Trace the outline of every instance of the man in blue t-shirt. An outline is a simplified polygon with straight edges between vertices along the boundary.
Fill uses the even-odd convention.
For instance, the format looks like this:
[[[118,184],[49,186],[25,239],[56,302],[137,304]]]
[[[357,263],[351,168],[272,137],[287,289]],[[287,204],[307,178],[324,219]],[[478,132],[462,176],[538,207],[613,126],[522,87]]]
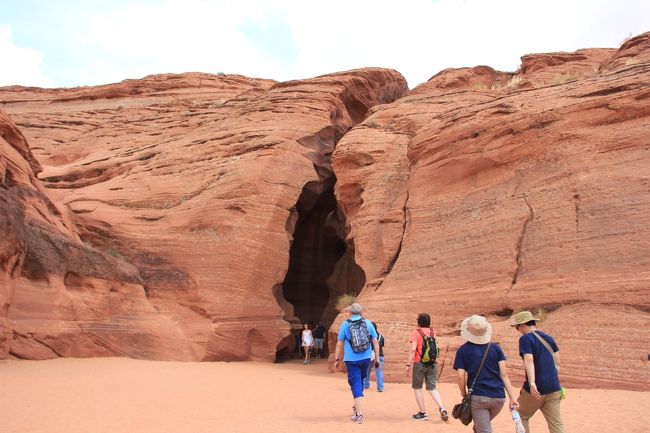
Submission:
[[[519,398],[521,418],[527,433],[530,433],[529,420],[538,409],[542,412],[547,422],[550,433],[564,433],[564,428],[560,413],[560,402],[563,397],[558,375],[559,367],[559,348],[551,336],[536,329],[536,320],[531,312],[523,311],[514,315],[514,326],[522,335],[519,340],[519,354],[523,358],[526,375],[526,379]]]
[[[370,321],[361,317],[362,308],[360,304],[354,302],[349,308],[350,318],[343,322],[339,330],[337,343],[335,351],[335,359],[334,368],[338,370],[340,363],[340,356],[341,350],[344,346],[344,356],[343,360],[346,365],[348,380],[354,399],[353,414],[351,419],[358,424],[363,422],[362,404],[363,392],[363,382],[369,369],[373,348],[375,352],[375,367],[379,368],[379,357],[380,351],[377,339],[378,336],[375,328]],[[357,352],[354,351],[352,345],[363,339],[371,341],[367,349]],[[354,330],[355,335],[355,342],[352,342],[353,338],[352,331]]]

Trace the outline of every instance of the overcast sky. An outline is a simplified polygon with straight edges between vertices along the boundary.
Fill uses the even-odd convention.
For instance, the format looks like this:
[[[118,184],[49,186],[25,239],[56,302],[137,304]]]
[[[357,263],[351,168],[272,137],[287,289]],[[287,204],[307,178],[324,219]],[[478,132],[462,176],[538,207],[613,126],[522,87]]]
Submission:
[[[626,37],[650,31],[650,0],[340,0],[319,1],[313,0],[110,0],[0,0],[0,85],[18,84],[51,87],[102,84],[159,73],[197,71],[213,73],[223,72],[280,80],[296,79],[367,66],[379,66],[397,69],[406,77],[411,88],[423,82],[442,69],[483,64],[505,71],[517,70],[522,55],[537,52],[564,51],[595,47],[618,47]]]

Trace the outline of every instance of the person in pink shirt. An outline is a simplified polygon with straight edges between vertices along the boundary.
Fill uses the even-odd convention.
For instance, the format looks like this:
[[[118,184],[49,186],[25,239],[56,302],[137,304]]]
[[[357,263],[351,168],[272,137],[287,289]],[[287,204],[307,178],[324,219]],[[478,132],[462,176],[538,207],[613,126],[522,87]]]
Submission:
[[[410,343],[410,349],[406,365],[405,373],[408,377],[412,367],[412,385],[419,410],[420,411],[412,416],[417,420],[428,420],[429,416],[426,412],[422,387],[423,383],[426,383],[426,388],[429,393],[439,408],[440,416],[443,421],[448,421],[449,417],[439,392],[436,390],[437,374],[437,365],[435,362],[426,364],[422,362],[422,349],[424,337],[431,337],[435,338],[435,332],[431,327],[431,322],[429,314],[425,313],[418,314],[417,323],[418,327],[412,331],[409,341]]]

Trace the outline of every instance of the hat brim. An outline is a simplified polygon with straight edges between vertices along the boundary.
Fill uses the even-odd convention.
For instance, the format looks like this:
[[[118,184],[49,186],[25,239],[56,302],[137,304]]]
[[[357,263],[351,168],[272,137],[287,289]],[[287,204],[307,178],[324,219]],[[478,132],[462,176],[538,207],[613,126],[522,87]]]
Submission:
[[[461,336],[466,340],[472,343],[477,344],[486,344],[491,341],[492,331],[492,326],[488,321],[487,325],[487,329],[485,334],[481,336],[473,335],[468,329],[468,323],[470,318],[468,316],[461,324]]]
[[[515,327],[519,325],[524,324],[530,321],[539,321],[539,319],[533,316],[529,317],[526,317],[521,320],[515,322],[515,323],[509,326],[514,327]]]

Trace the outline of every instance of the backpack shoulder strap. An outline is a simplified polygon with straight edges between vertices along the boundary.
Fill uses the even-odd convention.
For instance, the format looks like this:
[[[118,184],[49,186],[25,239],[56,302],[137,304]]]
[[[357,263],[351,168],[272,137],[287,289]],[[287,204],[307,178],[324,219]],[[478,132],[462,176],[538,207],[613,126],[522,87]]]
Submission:
[[[352,319],[346,319],[345,322],[348,322],[348,327],[346,331],[344,341],[347,340],[349,341],[350,340],[347,336],[349,333],[350,335],[350,329],[349,327],[352,321],[350,320]]]
[[[421,336],[422,338],[422,351],[423,353],[424,348],[423,349],[424,343],[424,341],[425,335],[419,327],[418,326],[417,330]],[[420,357],[421,356],[424,354],[417,350],[417,342],[416,344],[416,353],[418,353]]]
[[[558,365],[557,365],[555,353],[548,342],[542,337],[534,331],[532,332],[535,336],[545,347],[550,353],[552,357],[556,370],[559,371]]]
[[[471,394],[484,365],[485,362],[489,352],[491,348],[492,342],[489,342],[485,352],[484,353],[478,370],[470,388],[468,390],[468,394]]]

